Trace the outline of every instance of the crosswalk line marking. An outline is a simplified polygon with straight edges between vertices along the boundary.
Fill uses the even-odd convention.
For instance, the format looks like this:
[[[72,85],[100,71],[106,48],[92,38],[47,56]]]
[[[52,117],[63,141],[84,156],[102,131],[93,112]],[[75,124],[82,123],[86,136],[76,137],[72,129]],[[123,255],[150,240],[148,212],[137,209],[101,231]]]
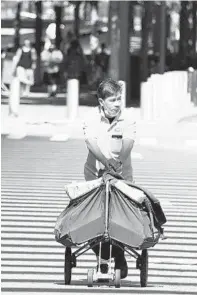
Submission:
[[[2,210],[2,240],[3,292],[7,295],[12,291],[17,294],[33,292],[39,294],[58,294],[65,291],[74,294],[98,292],[104,294],[114,293],[114,287],[110,288],[106,286],[100,288],[96,287],[90,290],[86,287],[87,281],[86,272],[88,267],[96,265],[96,260],[92,250],[78,258],[78,267],[74,269],[73,282],[71,286],[60,285],[63,281],[64,247],[54,241],[53,227],[58,215],[68,203],[64,194],[63,185],[74,179],[83,180],[83,165],[74,164],[70,172],[68,166],[73,162],[65,152],[65,147],[60,149],[52,148],[52,153],[41,144],[41,148],[38,153],[37,143],[31,140],[31,148],[25,143],[26,139],[22,141],[14,141],[17,146],[10,159],[10,153],[12,145],[11,141],[6,141],[10,149],[6,149],[2,170],[4,174],[2,178],[3,183]],[[167,171],[169,158],[164,156],[154,155],[154,161],[143,152],[139,152],[143,157],[143,162],[138,154],[133,161],[137,182],[154,192],[160,200],[168,221],[165,228],[168,239],[157,244],[149,253],[149,286],[144,290],[139,287],[139,272],[135,268],[135,261],[127,256],[129,271],[128,282],[117,293],[147,294],[167,295],[184,294],[197,294],[197,285],[196,281],[197,267],[196,257],[197,237],[196,229],[197,225],[197,203],[196,199],[197,179],[197,169],[193,158],[191,164],[186,170],[181,154],[175,156],[180,157],[180,161],[170,154],[172,171]],[[78,140],[73,143],[67,141],[66,148],[68,153],[79,153],[77,160],[82,163],[86,151],[78,149]],[[53,158],[50,166],[51,172],[42,165]],[[63,161],[59,159],[59,154],[63,154]],[[22,144],[23,146],[20,152],[16,152]],[[49,142],[54,146],[61,143]],[[39,165],[33,164],[40,159]],[[29,167],[29,160],[33,166]],[[68,168],[64,165],[67,161]],[[160,172],[161,166],[164,171]]]

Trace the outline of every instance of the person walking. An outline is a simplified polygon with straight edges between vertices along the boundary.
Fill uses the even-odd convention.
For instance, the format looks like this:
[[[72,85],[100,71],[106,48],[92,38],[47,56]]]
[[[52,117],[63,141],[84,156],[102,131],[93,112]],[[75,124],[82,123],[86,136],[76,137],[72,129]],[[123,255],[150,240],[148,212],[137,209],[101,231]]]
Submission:
[[[65,70],[67,73],[67,100],[68,118],[72,120],[76,118],[77,114],[77,110],[79,103],[80,78],[82,74],[86,69],[86,61],[80,44],[78,40],[74,39],[75,40],[72,40],[69,48],[65,57],[65,61],[64,66],[65,66]]]
[[[62,52],[58,49],[56,48],[54,44],[53,45],[52,43],[48,49],[44,49],[42,53],[41,54],[41,61],[43,62],[44,66],[44,82],[47,86],[48,93],[50,97],[52,97],[56,96],[57,92],[57,87],[59,83],[60,79],[60,66],[63,60],[63,56]]]
[[[97,92],[99,107],[94,110],[88,119],[84,119],[83,126],[85,141],[89,152],[84,167],[84,172],[85,180],[88,181],[99,178],[105,171],[112,170],[121,175],[126,180],[133,182],[133,173],[131,159],[131,151],[134,145],[136,129],[136,124],[134,119],[131,114],[128,118],[122,107],[122,90],[121,86],[118,82],[111,79],[106,79],[100,83]],[[128,271],[127,263],[124,255],[124,251],[119,247],[113,245],[112,250],[112,256],[115,260],[115,269],[121,269],[121,278],[126,278]],[[101,260],[101,273],[108,273],[108,266],[107,261],[109,258],[109,243],[107,242],[102,244]],[[93,250],[96,255],[98,261],[99,251],[99,246],[95,246]]]
[[[107,78],[109,62],[109,56],[106,52],[106,47],[105,43],[102,43],[101,46],[101,52],[98,53],[95,57],[95,62],[97,66],[98,68],[99,66],[100,72],[100,79],[103,80]]]
[[[34,71],[36,67],[36,61],[37,57],[35,49],[31,47],[31,43],[29,39],[25,39],[22,47],[18,49],[13,59],[12,79],[10,87],[9,106],[9,114],[14,116],[17,117],[18,115],[18,109],[20,102],[20,97],[25,96],[23,97],[28,97],[30,92],[30,88],[34,83]]]

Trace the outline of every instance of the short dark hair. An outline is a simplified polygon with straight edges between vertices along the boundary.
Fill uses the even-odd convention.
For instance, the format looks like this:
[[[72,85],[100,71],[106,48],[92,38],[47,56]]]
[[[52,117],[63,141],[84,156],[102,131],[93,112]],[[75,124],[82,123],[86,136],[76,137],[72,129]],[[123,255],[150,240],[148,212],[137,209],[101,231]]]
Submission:
[[[110,96],[112,96],[122,92],[122,88],[119,82],[116,81],[110,78],[108,78],[100,83],[98,88],[97,91],[97,96],[98,98],[102,98],[103,100]]]

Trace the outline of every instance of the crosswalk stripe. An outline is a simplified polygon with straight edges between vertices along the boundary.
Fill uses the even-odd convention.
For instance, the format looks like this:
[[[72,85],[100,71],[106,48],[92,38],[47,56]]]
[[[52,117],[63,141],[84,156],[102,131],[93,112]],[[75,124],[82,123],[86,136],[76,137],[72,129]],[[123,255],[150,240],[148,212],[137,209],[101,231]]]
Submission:
[[[184,157],[180,152],[165,150],[155,150],[137,147],[136,154],[142,155],[133,157],[134,174],[136,182],[149,189],[159,198],[165,212],[168,221],[165,227],[165,231],[168,239],[159,243],[153,248],[149,250],[149,282],[147,288],[140,288],[139,279],[139,272],[135,267],[135,261],[126,254],[129,270],[129,276],[123,281],[120,289],[114,289],[113,284],[109,288],[107,284],[96,285],[92,288],[87,288],[87,269],[96,267],[96,260],[93,252],[89,251],[77,259],[77,267],[73,269],[72,284],[66,287],[63,282],[64,247],[56,242],[53,233],[54,227],[57,217],[67,205],[69,201],[64,193],[64,185],[72,181],[83,181],[83,165],[87,151],[83,142],[78,140],[63,142],[50,142],[46,139],[26,138],[18,141],[3,139],[2,148],[2,217],[2,292],[7,295],[12,294],[55,294],[65,293],[72,294],[127,294],[141,294],[170,295],[197,294],[197,201],[196,197],[197,189],[197,157],[193,154],[188,154]]]

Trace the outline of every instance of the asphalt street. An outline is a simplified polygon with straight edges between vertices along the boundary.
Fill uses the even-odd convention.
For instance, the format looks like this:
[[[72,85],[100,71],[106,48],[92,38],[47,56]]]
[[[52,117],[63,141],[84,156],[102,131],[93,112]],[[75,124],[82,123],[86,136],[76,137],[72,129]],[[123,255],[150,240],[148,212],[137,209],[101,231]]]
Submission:
[[[82,140],[78,139],[61,142],[51,142],[45,138],[27,137],[20,140],[9,139],[3,136],[2,141],[2,196],[1,201],[2,257],[2,271],[1,276],[2,294],[43,294],[105,294],[136,294],[168,295],[197,294],[197,163],[197,154],[191,151],[140,146],[135,147],[132,155],[134,171],[134,176],[136,183],[142,185],[150,190],[159,198],[167,218],[165,229],[167,240],[160,241],[155,247],[149,250],[149,276],[147,288],[141,288],[139,272],[135,267],[135,260],[127,256],[129,271],[128,277],[122,281],[121,289],[115,289],[113,285],[96,285],[92,288],[87,288],[87,270],[96,266],[96,259],[92,252],[90,251],[79,257],[77,267],[73,269],[72,281],[70,286],[64,286],[64,247],[55,241],[53,231],[57,217],[69,203],[64,192],[64,185],[72,181],[83,181],[83,165],[87,152],[86,148]]]

